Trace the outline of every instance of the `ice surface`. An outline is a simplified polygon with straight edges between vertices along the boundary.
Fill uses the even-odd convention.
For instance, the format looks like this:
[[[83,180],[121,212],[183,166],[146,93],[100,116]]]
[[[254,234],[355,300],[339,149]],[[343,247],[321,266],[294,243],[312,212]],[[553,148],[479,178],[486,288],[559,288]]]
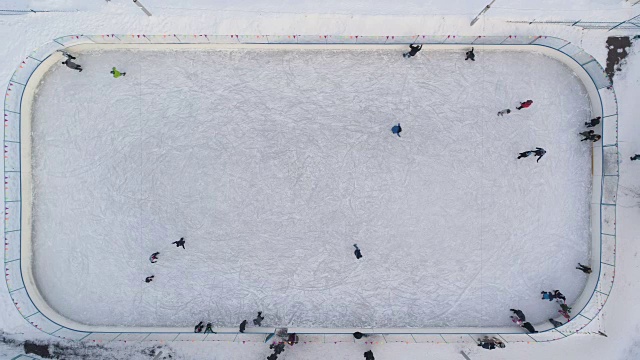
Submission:
[[[540,290],[562,289],[570,302],[580,294],[586,279],[574,267],[589,257],[590,146],[576,135],[590,115],[587,95],[579,80],[561,63],[536,53],[480,52],[473,63],[457,52],[425,51],[407,61],[396,51],[227,50],[223,51],[109,51],[78,54],[82,74],[56,65],[40,85],[33,118],[34,224],[34,273],[46,301],[62,315],[83,323],[104,325],[189,326],[205,318],[218,326],[235,326],[261,309],[267,315],[264,326],[360,327],[489,326],[510,324],[508,308],[521,308],[533,324],[556,314],[558,305],[539,300]],[[517,152],[543,146],[549,153],[537,164],[533,158],[516,160]],[[533,107],[501,118],[495,112],[533,98]],[[389,128],[399,121],[403,128],[402,139],[392,135]],[[116,80],[108,73],[113,65],[128,74]],[[148,258],[153,251],[161,251],[159,263],[150,265]],[[186,251],[169,244],[184,235]],[[360,245],[364,258],[356,261],[352,244]],[[154,273],[155,281],[146,285],[143,278]]]

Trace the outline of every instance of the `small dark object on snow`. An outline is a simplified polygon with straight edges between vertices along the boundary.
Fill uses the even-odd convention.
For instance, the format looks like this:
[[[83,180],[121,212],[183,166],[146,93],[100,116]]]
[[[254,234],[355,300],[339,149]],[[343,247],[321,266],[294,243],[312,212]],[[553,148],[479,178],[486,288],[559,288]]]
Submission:
[[[354,253],[357,259],[359,259],[363,257],[360,250],[357,245],[357,244],[352,245],[354,246],[356,250],[355,249]]]
[[[154,275],[153,275],[146,277],[145,282],[147,283],[151,283],[149,282],[153,281]]]
[[[182,246],[184,250],[185,248],[185,242],[184,238],[180,238],[180,240],[178,241],[172,242],[172,244],[176,244],[176,247],[178,247]]]
[[[151,263],[156,263],[158,259],[158,257],[157,257],[160,253],[158,252],[156,252],[152,254],[149,259]]]
[[[591,274],[592,273],[592,269],[588,266],[583,265],[579,263],[579,266],[575,268],[579,270],[580,270],[587,274]]]
[[[476,61],[475,60],[474,47],[473,49],[473,46],[471,50],[466,52],[466,56],[465,61],[468,60]]]
[[[537,332],[531,323],[527,322],[526,322],[521,326],[526,329],[531,333],[537,333]]]
[[[370,349],[369,351],[365,352],[364,355],[365,360],[375,360],[373,353]]]
[[[242,333],[244,333],[246,329],[247,321],[248,320],[243,320],[240,325],[239,327],[239,331]]]
[[[194,328],[194,332],[197,333],[198,333],[202,332],[204,325],[203,327],[203,323],[201,320]]]
[[[640,154],[634,154],[634,156],[630,157],[631,161],[640,160]]]
[[[417,45],[411,44],[410,47],[410,51],[402,55],[406,58],[410,58],[414,56],[422,49],[422,45]]]
[[[509,109],[505,109],[500,111],[496,114],[499,116],[504,116],[506,114],[510,114],[511,110]]]
[[[267,359],[268,360],[277,360],[277,356],[276,354],[272,354],[268,356]]]
[[[256,318],[254,319],[253,320],[253,324],[259,326],[261,326],[261,323],[264,318],[261,311],[259,311]]]
[[[601,117],[597,117],[592,119],[588,122],[585,122],[585,126],[588,128],[597,126],[600,122]]]
[[[533,101],[532,100],[528,100],[524,102],[521,102],[519,106],[515,108],[518,110],[522,110],[521,109],[530,107],[533,103]]]
[[[550,323],[555,327],[553,328],[556,328],[563,325],[563,323],[559,321],[552,319],[548,319]]]

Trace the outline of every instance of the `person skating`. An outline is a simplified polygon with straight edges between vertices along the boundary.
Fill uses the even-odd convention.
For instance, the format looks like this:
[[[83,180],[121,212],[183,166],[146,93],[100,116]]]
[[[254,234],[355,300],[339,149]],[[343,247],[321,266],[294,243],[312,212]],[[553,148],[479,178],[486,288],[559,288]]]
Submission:
[[[562,301],[566,302],[566,297],[558,290],[554,290],[554,296],[558,299],[562,300]]]
[[[509,109],[505,109],[500,111],[496,114],[499,116],[504,116],[506,114],[510,114],[511,110]]]
[[[511,315],[510,317],[511,319],[516,325],[521,326],[523,325],[524,321],[521,319],[516,315]]]
[[[588,266],[583,265],[579,263],[578,262],[578,267],[575,268],[587,274],[591,274],[592,273],[592,269]]]
[[[410,51],[402,55],[406,58],[410,58],[414,56],[422,49],[422,45],[417,45],[411,44],[410,47]]]
[[[364,352],[364,356],[365,360],[375,360],[372,350],[371,350]]]
[[[536,147],[536,150],[527,151],[519,153],[518,159],[529,157],[529,156],[534,155],[538,156],[538,159],[535,161],[537,162],[546,154],[546,150],[542,148]]]
[[[573,309],[565,303],[561,303],[560,306],[562,310],[563,311],[569,314],[571,313],[571,309]]]
[[[204,333],[206,334],[207,333],[212,333],[216,334],[217,333],[212,330],[212,325],[209,321],[209,323],[207,323]]]
[[[261,323],[264,318],[261,311],[259,311],[256,318],[254,319],[253,320],[253,324],[259,326],[261,326]]]
[[[353,333],[353,335],[355,339],[360,339],[364,337],[368,337],[369,335],[361,333],[357,331]]]
[[[483,339],[478,339],[478,344],[476,345],[480,346],[485,349],[491,350],[496,349],[496,347],[504,348],[505,347],[504,343],[501,342],[494,338],[490,338],[486,337]]]
[[[153,275],[146,277],[145,280],[146,283],[151,283],[149,282],[153,281],[154,275]]]
[[[248,323],[247,320],[243,320],[240,325],[239,327],[239,331],[240,333],[244,333],[246,329],[247,323]]]
[[[565,301],[566,301],[566,297],[558,290],[555,290],[551,292],[541,291],[543,301],[544,300],[548,300],[551,301],[555,299],[559,299]]]
[[[285,351],[285,344],[281,342],[277,344],[271,344],[269,348],[274,350],[274,354],[278,355]]]
[[[580,136],[581,134],[584,138],[580,141],[585,141],[590,140],[594,142],[596,142],[600,140],[601,138],[601,136],[597,134],[595,134],[594,130],[590,130],[588,131],[587,131],[579,133]]]
[[[63,64],[70,68],[70,69],[77,70],[81,73],[83,69],[82,69],[81,65],[75,63],[68,58],[68,59],[61,63]]]
[[[116,69],[116,67],[113,67],[110,73],[112,74],[114,78],[119,78],[121,76],[125,76],[126,74],[126,72],[121,72]]]
[[[640,160],[640,154],[634,154],[634,156],[630,157],[631,161]]]
[[[529,108],[533,103],[533,101],[531,100],[526,100],[525,102],[521,102],[519,106],[515,108],[518,110],[524,109],[525,108]]]
[[[203,326],[203,321],[200,321],[194,328],[194,332],[197,333],[201,333],[203,329],[204,325]]]
[[[521,310],[515,309],[510,309],[517,317],[523,321],[526,321],[526,318],[524,314]]]
[[[396,136],[401,137],[400,134],[402,132],[402,128],[399,122],[398,124],[392,127],[392,133],[398,135]]]
[[[357,259],[359,259],[363,257],[360,250],[357,245],[358,244],[354,244],[355,249],[354,253]]]
[[[601,117],[596,117],[587,122],[585,122],[585,126],[588,128],[597,126],[600,122]]]
[[[180,238],[180,240],[178,241],[172,242],[172,244],[175,244],[177,248],[178,247],[182,246],[184,250],[185,248],[185,242],[184,238]]]
[[[286,342],[291,346],[298,343],[299,339],[299,338],[296,333],[292,333],[288,335],[288,338]]]
[[[64,56],[68,59],[74,60],[77,58],[73,56],[67,52],[58,50],[62,53],[63,57]]]
[[[547,300],[551,301],[557,298],[556,297],[554,293],[555,292],[549,292],[543,291],[541,292],[542,296],[542,300]]]
[[[531,323],[527,322],[526,322],[524,323],[523,323],[522,327],[529,331],[531,333],[537,333],[537,332]]]
[[[568,312],[563,310],[558,310],[558,314],[559,312],[565,319],[570,320],[570,316]]]
[[[563,325],[564,324],[556,320],[552,319],[548,319],[549,321],[554,327],[555,328],[559,327]]]
[[[268,360],[277,360],[277,356],[276,354],[272,354],[268,356],[267,359]]]
[[[158,259],[158,255],[161,253],[158,252],[156,252],[152,254],[149,259],[151,263],[156,263]]]
[[[473,49],[473,46],[471,50],[466,52],[465,62],[467,60],[469,60],[475,61],[474,47]]]

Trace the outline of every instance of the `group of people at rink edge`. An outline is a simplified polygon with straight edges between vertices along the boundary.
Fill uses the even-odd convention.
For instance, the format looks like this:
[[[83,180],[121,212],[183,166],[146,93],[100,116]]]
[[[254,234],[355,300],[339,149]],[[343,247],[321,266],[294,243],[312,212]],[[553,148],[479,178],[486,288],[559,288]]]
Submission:
[[[283,341],[271,343],[270,348],[274,351],[266,360],[277,360],[278,355],[285,351],[285,343],[292,346],[298,342],[298,336],[294,333],[288,334],[284,328],[278,335]],[[570,321],[571,307],[567,305],[565,296],[558,290],[541,292],[542,300],[555,301],[559,304],[558,314]],[[509,309],[513,313],[510,317],[514,323],[522,327],[532,334],[537,332],[531,323],[526,321],[525,313],[518,309]],[[498,348],[504,348],[505,344],[500,340],[494,337],[478,339],[478,346],[490,350]],[[536,163],[546,154],[546,150],[537,146],[534,150],[530,150],[519,153],[517,159],[526,158],[533,155],[537,156]],[[62,63],[71,69],[83,72],[82,66],[74,62],[77,58],[67,52],[61,51],[66,60]],[[601,139],[601,135],[595,133],[594,129],[578,133],[584,137],[581,141],[588,141],[596,142]],[[194,328],[194,333],[215,333],[210,322],[204,326],[201,320]],[[411,44],[409,51],[402,55],[408,59],[417,55],[422,50],[422,45]],[[534,105],[531,99],[519,103],[515,110],[524,110]],[[600,124],[601,117],[597,117],[585,122],[586,128],[592,128]],[[474,47],[465,52],[465,60],[475,61]],[[253,322],[254,326],[261,326],[264,317],[260,310]],[[399,137],[403,130],[400,123],[391,128],[392,133]],[[122,72],[113,67],[110,73],[115,78],[125,76],[127,72]],[[354,244],[354,253],[357,260],[361,259],[363,255],[358,245]],[[575,268],[587,274],[591,274],[591,268],[581,264]],[[154,252],[149,259],[151,263],[156,263],[159,258],[160,252]],[[375,360],[372,350],[368,350],[364,354],[365,360]],[[239,332],[244,333],[248,323],[246,319],[239,324]],[[504,116],[512,113],[511,108],[498,111],[497,116]],[[172,243],[185,249],[185,239],[181,239]],[[353,333],[354,339],[360,339],[369,335],[358,332]],[[560,321],[548,319],[555,328],[564,324]],[[146,283],[152,282],[155,276],[151,275],[145,278]],[[630,160],[640,160],[640,154],[635,154]]]

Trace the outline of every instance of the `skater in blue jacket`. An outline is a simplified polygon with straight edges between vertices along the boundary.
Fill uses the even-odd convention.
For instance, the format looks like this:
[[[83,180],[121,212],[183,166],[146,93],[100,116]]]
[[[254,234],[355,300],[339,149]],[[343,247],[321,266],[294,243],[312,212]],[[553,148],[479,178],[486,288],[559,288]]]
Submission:
[[[398,124],[392,127],[392,133],[395,134],[399,137],[400,137],[400,133],[402,132],[402,128],[399,122]]]

